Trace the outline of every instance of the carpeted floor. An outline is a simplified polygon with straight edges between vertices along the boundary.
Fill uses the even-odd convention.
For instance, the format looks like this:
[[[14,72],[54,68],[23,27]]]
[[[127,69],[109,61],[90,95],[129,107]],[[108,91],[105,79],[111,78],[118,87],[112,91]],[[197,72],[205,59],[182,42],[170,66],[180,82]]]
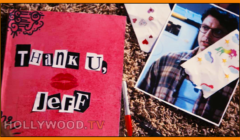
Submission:
[[[148,53],[145,53],[140,50],[138,43],[131,24],[128,17],[127,21],[125,39],[124,62],[124,71],[123,80],[126,80],[128,85],[128,90],[130,102],[130,107],[132,118],[133,132],[133,136],[157,136],[152,132],[158,132],[162,134],[162,136],[239,136],[239,86],[237,89],[232,99],[220,126],[218,127],[201,120],[152,98],[135,89],[134,86],[149,55]],[[128,16],[123,4],[1,4],[1,39],[2,57],[4,54],[4,49],[6,37],[7,23],[8,13],[9,9],[33,10],[65,12],[79,12],[112,15],[119,15]],[[119,132],[120,136],[127,136],[127,131],[125,128],[123,101],[122,102],[120,128]]]

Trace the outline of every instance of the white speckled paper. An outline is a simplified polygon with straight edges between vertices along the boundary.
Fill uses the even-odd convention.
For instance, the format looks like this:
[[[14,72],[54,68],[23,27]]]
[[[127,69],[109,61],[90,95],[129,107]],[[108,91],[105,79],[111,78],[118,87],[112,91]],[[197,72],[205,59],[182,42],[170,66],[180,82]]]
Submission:
[[[196,88],[202,89],[204,98],[207,98],[231,82],[239,78],[239,32],[240,31],[236,30],[227,35],[217,42],[210,46],[206,49],[181,65],[184,69],[185,67],[185,71],[189,76],[191,81],[195,84],[196,84]]]
[[[132,24],[135,33],[138,40],[139,45],[142,51],[146,52],[150,52],[153,45],[158,37],[164,26],[171,12],[169,5],[170,4],[125,4],[125,6]]]

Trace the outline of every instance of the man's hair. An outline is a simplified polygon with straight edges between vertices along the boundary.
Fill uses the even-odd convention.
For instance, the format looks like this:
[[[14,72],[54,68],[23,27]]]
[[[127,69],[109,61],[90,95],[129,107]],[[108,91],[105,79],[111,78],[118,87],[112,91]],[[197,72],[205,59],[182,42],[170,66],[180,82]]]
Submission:
[[[202,19],[201,17],[202,22],[208,15],[210,15],[217,19],[221,25],[223,27],[229,32],[234,31],[232,30],[238,29],[238,24],[239,26],[238,22],[237,17],[232,14],[230,14],[230,13],[214,7],[213,7],[209,9],[202,14]]]

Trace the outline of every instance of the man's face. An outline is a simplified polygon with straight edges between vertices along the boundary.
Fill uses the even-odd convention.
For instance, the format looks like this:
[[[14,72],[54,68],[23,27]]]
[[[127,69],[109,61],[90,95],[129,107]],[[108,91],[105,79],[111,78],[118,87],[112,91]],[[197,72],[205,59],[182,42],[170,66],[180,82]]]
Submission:
[[[214,17],[210,15],[208,15],[204,20],[202,24],[202,26],[199,32],[198,39],[199,46],[205,49],[206,48],[214,43],[220,39],[227,34],[227,30],[223,27],[221,25],[218,20]]]

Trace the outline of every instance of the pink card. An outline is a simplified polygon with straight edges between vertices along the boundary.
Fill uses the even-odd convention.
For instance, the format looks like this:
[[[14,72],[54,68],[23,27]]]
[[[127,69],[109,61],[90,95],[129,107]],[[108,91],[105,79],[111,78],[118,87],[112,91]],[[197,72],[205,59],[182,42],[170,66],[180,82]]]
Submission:
[[[126,17],[120,16],[77,13],[41,12],[23,11],[12,10],[9,16],[9,22],[8,27],[2,86],[1,108],[2,114],[2,120],[11,123],[10,127],[16,136],[118,136],[119,132],[121,93],[121,87],[123,68],[124,40]]]

